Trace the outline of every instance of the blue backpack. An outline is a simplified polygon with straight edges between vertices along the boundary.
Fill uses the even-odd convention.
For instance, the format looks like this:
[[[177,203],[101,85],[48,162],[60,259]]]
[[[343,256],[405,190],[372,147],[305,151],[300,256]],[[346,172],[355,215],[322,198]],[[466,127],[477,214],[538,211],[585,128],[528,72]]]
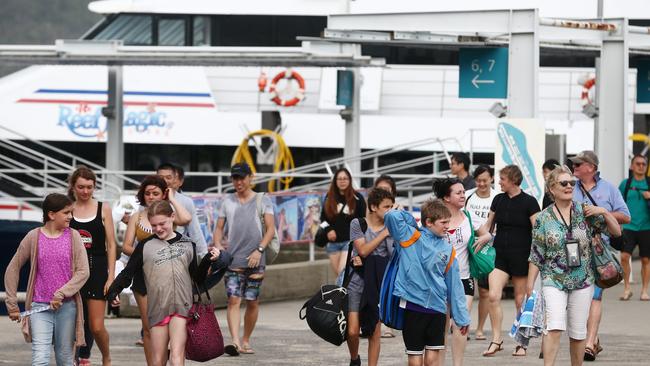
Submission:
[[[379,316],[382,323],[391,328],[402,331],[404,322],[404,315],[405,309],[400,307],[400,297],[393,295],[398,267],[400,252],[400,245],[395,241],[393,254],[388,265],[387,265],[382,282],[380,291],[379,312]]]

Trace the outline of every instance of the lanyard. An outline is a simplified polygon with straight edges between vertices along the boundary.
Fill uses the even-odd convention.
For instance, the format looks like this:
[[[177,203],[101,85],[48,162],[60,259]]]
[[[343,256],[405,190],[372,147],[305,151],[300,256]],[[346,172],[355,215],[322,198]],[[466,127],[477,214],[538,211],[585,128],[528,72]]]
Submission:
[[[554,205],[558,212],[562,221],[566,228],[568,232],[567,235],[567,239],[571,240],[572,239],[573,239],[571,222],[572,220],[572,213],[573,203],[571,206],[569,214],[569,223],[568,225],[560,210],[556,204],[554,204]]]

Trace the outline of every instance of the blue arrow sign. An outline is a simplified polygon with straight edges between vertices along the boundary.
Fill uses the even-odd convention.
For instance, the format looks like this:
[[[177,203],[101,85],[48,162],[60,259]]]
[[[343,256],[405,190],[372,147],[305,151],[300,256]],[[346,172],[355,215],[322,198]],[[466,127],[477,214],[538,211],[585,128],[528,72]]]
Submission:
[[[650,60],[641,60],[638,65],[637,72],[637,103],[650,103]]]
[[[460,49],[459,56],[459,98],[488,98],[503,99],[507,97],[508,55],[508,48],[466,48]]]

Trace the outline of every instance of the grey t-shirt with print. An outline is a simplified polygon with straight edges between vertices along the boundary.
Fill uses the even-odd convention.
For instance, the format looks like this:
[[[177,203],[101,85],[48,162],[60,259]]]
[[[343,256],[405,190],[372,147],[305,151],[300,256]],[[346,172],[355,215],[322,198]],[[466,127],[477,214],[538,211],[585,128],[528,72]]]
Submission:
[[[248,201],[242,204],[234,193],[225,196],[218,212],[218,218],[225,218],[225,223],[224,232],[228,240],[227,252],[232,256],[233,260],[229,268],[234,269],[248,268],[248,262],[247,257],[259,246],[262,239],[262,225],[260,215],[257,211],[257,199],[256,194]],[[264,213],[273,215],[273,206],[269,197],[265,194],[262,198],[262,205]],[[259,267],[265,268],[265,255],[262,255]]]
[[[358,219],[353,219],[350,224],[350,240],[353,241],[365,237],[366,243],[368,243],[376,238],[384,228],[383,226],[380,231],[374,232],[369,226],[364,234]],[[378,255],[384,257],[388,257],[392,254],[394,241],[391,236],[388,236],[376,247],[370,255]],[[348,290],[360,293],[363,292],[364,285],[364,281],[362,277],[353,270],[348,287]],[[358,255],[355,247],[353,250],[352,257]]]

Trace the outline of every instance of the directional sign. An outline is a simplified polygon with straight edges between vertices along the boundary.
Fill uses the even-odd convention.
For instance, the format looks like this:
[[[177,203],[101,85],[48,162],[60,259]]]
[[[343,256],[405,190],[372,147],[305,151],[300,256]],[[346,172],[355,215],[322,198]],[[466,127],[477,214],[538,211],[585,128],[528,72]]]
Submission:
[[[638,65],[637,72],[637,103],[650,103],[650,60],[641,60]]]
[[[508,53],[508,48],[466,48],[460,49],[459,56],[459,98],[493,98],[500,99],[507,98]]]

